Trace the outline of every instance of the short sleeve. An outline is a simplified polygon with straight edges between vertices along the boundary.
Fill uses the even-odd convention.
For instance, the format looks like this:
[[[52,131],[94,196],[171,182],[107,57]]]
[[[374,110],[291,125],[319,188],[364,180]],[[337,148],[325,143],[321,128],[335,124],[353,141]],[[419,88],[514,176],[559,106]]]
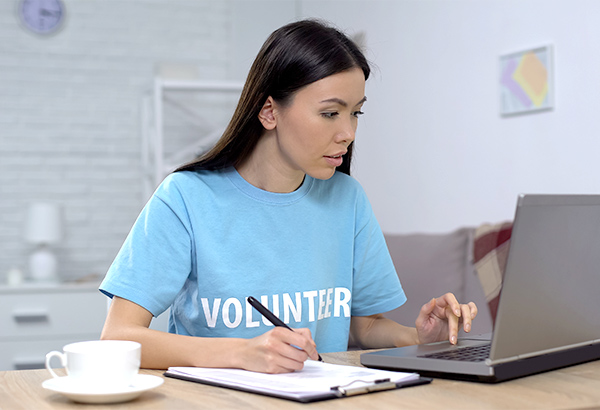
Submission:
[[[382,232],[363,190],[357,201],[356,229],[355,238],[354,259],[352,316],[365,316],[387,312],[400,306],[406,302],[406,297],[401,285],[390,255]]]
[[[110,297],[117,296],[131,301],[145,308],[156,317],[169,307],[183,286],[191,271],[193,262],[191,229],[185,205],[177,186],[171,179],[166,179],[146,205],[138,217],[100,287],[101,291]]]

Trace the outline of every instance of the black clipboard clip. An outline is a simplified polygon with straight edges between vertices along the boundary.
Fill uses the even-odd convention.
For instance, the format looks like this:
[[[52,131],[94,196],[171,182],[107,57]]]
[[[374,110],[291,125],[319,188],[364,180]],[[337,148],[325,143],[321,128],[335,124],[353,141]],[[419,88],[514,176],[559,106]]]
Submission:
[[[389,390],[397,388],[396,383],[391,382],[389,378],[384,379],[379,379],[372,382],[368,382],[361,380],[356,380],[346,385],[341,386],[337,386],[331,387],[331,390],[338,393],[339,396],[345,396],[343,397],[351,396],[385,390]],[[361,386],[353,387],[348,387],[355,383],[367,383]]]
[[[430,383],[433,379],[421,377],[420,378],[399,383],[391,382],[389,378],[376,380],[372,382],[368,382],[363,380],[355,380],[348,384],[341,386],[337,386],[331,387],[331,391],[335,392],[338,397],[345,397],[387,390],[400,389],[398,388],[413,386]],[[365,383],[364,385],[353,387],[349,387],[355,383]]]

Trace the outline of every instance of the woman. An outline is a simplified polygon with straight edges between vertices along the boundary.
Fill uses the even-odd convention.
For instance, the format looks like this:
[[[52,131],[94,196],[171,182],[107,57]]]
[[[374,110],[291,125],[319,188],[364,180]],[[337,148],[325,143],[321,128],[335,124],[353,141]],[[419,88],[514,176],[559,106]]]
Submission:
[[[335,29],[315,21],[299,21],[276,30],[263,45],[251,69],[235,113],[222,138],[208,154],[168,175],[144,208],[104,280],[100,290],[114,298],[102,333],[102,338],[136,340],[143,344],[142,367],[155,368],[174,366],[229,367],[272,373],[299,370],[307,358],[318,359],[317,347],[322,352],[346,350],[349,334],[361,346],[374,348],[406,345],[448,339],[455,343],[460,321],[467,332],[478,310],[473,303],[460,305],[451,293],[431,301],[422,308],[414,328],[402,326],[380,315],[401,305],[406,300],[379,227],[361,186],[349,176],[353,143],[370,70],[364,55],[347,37]],[[250,307],[246,298],[255,296],[295,331],[273,326]],[[148,329],[151,319],[171,307],[169,334]]]

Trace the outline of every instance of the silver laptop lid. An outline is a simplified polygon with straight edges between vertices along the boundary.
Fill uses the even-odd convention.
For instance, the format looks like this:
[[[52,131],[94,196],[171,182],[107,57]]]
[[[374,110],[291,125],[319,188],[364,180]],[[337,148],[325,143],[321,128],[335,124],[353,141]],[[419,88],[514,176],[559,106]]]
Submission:
[[[597,342],[600,337],[600,195],[521,195],[518,200],[509,253],[494,331],[490,358],[493,363],[521,357],[533,356],[544,352],[559,351],[565,348]]]

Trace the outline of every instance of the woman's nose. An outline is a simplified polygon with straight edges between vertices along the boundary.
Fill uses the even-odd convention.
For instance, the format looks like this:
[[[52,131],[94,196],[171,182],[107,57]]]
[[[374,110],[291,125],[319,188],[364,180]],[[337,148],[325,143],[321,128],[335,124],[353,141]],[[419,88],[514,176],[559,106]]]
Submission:
[[[338,131],[337,138],[339,142],[345,142],[347,146],[355,140],[355,136],[356,128],[353,123],[347,123],[343,128]]]

